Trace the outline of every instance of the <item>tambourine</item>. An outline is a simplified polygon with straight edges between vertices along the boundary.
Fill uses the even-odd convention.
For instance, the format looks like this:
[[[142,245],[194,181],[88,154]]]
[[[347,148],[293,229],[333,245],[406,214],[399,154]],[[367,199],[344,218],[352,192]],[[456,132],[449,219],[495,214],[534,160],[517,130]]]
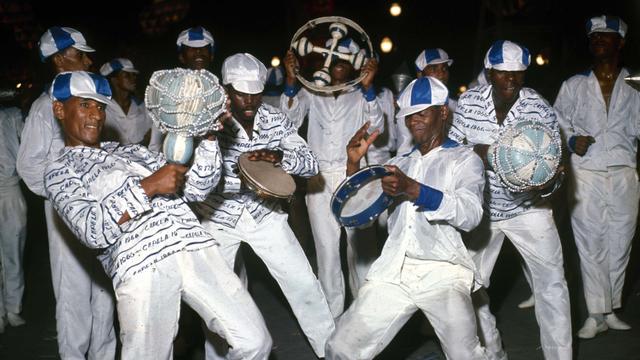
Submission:
[[[367,34],[358,24],[347,18],[335,16],[329,16],[327,17],[322,17],[311,20],[301,27],[293,36],[290,46],[299,56],[303,57],[311,53],[317,53],[325,55],[325,61],[322,69],[315,72],[313,76],[313,82],[306,80],[297,70],[296,75],[297,80],[308,88],[315,91],[328,93],[342,90],[350,88],[360,83],[367,74],[362,73],[355,79],[342,84],[330,86],[331,80],[329,73],[329,68],[332,62],[337,58],[348,61],[353,65],[355,70],[359,70],[367,61],[367,54],[371,55],[374,53],[372,44]],[[339,40],[345,37],[349,32],[348,28],[354,29],[358,36],[358,40],[367,45],[367,49],[362,49],[356,54],[346,54],[340,53],[336,50]],[[306,37],[302,36],[306,31],[310,31],[323,24],[330,24],[329,29],[331,45],[328,49],[323,47],[313,45]],[[352,33],[350,38],[354,38]]]
[[[280,167],[268,161],[260,160],[253,161],[249,159],[249,153],[244,153],[239,156],[238,163],[239,175],[244,184],[262,198],[285,199],[289,201],[292,199],[296,189],[296,185],[292,176],[287,173]]]
[[[341,183],[332,196],[331,203],[331,209],[338,222],[347,228],[363,227],[371,223],[391,205],[393,201],[393,197],[383,192],[380,178],[391,174],[381,165],[373,165],[365,167],[348,177]]]
[[[543,186],[553,179],[557,173],[562,155],[560,137],[553,134],[553,130],[544,124],[531,121],[524,121],[504,129],[496,143],[489,148],[487,156],[491,166],[503,184],[512,192],[522,192],[529,191],[536,187]]]

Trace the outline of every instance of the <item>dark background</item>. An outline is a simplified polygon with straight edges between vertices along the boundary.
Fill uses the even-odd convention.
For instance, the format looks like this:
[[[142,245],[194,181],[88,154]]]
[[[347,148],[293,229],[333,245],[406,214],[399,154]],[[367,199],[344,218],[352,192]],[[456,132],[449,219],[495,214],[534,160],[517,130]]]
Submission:
[[[178,66],[175,41],[179,32],[191,26],[201,25],[211,31],[217,44],[212,70],[217,74],[224,59],[235,52],[249,52],[258,57],[268,66],[273,55],[283,56],[296,30],[309,20],[320,16],[335,15],[348,17],[364,28],[378,52],[380,40],[386,35],[394,41],[392,53],[381,55],[381,67],[377,82],[390,87],[390,75],[404,65],[413,72],[413,60],[424,47],[442,47],[454,60],[449,87],[453,94],[457,94],[459,86],[468,84],[481,71],[484,54],[493,40],[506,39],[518,42],[529,48],[533,63],[527,74],[527,83],[553,102],[562,81],[571,75],[587,68],[590,62],[584,24],[592,16],[604,14],[619,15],[628,23],[629,29],[623,54],[624,64],[633,70],[640,69],[640,0],[581,1],[567,0],[511,0],[397,1],[402,7],[402,14],[395,18],[389,15],[390,1],[301,0],[267,1],[211,1],[161,0],[131,1],[113,0],[108,2],[14,1],[0,1],[0,41],[3,51],[0,61],[0,81],[4,87],[14,87],[18,82],[29,99],[29,92],[39,93],[53,74],[39,61],[36,41],[49,26],[70,26],[83,32],[89,44],[98,51],[92,55],[95,71],[105,62],[115,57],[129,57],[140,71],[140,91],[154,70]],[[533,59],[541,52],[551,60],[548,65],[538,67]]]

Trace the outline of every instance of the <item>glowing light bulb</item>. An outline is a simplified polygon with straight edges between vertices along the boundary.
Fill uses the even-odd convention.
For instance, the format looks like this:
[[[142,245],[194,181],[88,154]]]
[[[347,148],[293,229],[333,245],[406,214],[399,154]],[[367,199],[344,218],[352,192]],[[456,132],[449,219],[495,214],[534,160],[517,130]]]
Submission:
[[[458,90],[459,94],[461,94],[465,92],[466,90],[467,92],[467,87],[465,85],[461,85]]]
[[[280,57],[274,56],[271,60],[271,66],[273,67],[277,67],[279,66],[281,62],[279,58]]]
[[[394,17],[396,17],[400,15],[402,11],[402,10],[401,6],[397,3],[392,3],[389,10],[390,14]]]
[[[380,46],[381,51],[384,53],[388,53],[392,50],[393,46],[393,44],[392,40],[388,37],[384,37],[381,41]]]

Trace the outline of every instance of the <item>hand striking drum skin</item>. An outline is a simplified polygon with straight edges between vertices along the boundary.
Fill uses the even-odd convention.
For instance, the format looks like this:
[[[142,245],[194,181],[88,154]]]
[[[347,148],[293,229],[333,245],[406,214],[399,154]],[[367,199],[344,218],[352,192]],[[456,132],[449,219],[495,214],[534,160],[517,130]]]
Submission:
[[[245,184],[259,196],[265,198],[273,198],[291,200],[296,189],[296,185],[291,175],[287,173],[280,167],[268,161],[260,160],[253,161],[249,159],[249,153],[244,153],[239,156],[238,164],[239,174],[244,184]]]
[[[170,70],[161,70],[153,73],[145,93],[145,104],[155,125],[164,133],[168,132],[163,145],[163,152],[166,156],[168,161],[184,164],[188,162],[193,152],[193,137],[203,135],[207,132],[219,130],[222,125],[217,119],[225,110],[225,104],[227,96],[217,77],[206,70],[194,70],[177,68]]]
[[[504,185],[513,192],[523,192],[545,185],[553,179],[557,173],[561,157],[561,146],[559,138],[553,136],[552,130],[542,123],[525,121],[505,129],[497,142],[489,149],[488,156],[490,164]]]
[[[344,226],[350,228],[361,227],[366,226],[374,221],[383,212],[390,206],[393,201],[393,197],[383,192],[380,179],[390,173],[381,165],[373,165],[362,168],[358,171],[344,180],[333,194],[331,201],[331,208],[337,220]]]
[[[327,16],[314,19],[308,22],[299,29],[294,35],[291,42],[290,47],[294,52],[303,57],[313,52],[321,54],[325,56],[325,60],[322,69],[317,71],[313,75],[313,82],[306,79],[298,72],[296,75],[298,81],[308,88],[320,92],[331,92],[338,91],[350,88],[360,83],[366,74],[362,73],[355,79],[342,84],[330,86],[331,80],[329,68],[334,60],[339,59],[349,61],[353,66],[355,70],[359,70],[367,61],[367,54],[371,55],[374,53],[372,44],[367,34],[358,24],[347,18],[335,16]],[[329,49],[313,45],[303,34],[308,31],[315,29],[317,26],[329,23],[330,43]],[[356,54],[352,55],[344,54],[337,51],[338,43],[341,39],[345,38],[349,31],[350,27],[355,33],[350,37],[358,39],[366,46],[366,50],[362,49]]]

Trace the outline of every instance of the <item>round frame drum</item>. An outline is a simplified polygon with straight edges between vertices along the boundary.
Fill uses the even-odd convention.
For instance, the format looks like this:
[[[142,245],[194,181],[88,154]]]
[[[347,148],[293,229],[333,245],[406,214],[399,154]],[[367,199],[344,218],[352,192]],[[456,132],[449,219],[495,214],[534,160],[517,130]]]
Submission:
[[[334,215],[340,224],[348,228],[363,227],[371,223],[383,212],[390,206],[394,199],[393,197],[383,192],[381,185],[381,178],[390,174],[382,165],[373,165],[365,167],[345,179],[336,190],[333,195],[331,201],[331,208]]]
[[[242,153],[238,160],[238,167],[241,180],[260,197],[267,198],[286,199],[290,201],[292,198],[296,189],[296,185],[292,176],[287,173],[280,167],[268,161],[261,160],[253,161],[248,159],[250,153]]]

